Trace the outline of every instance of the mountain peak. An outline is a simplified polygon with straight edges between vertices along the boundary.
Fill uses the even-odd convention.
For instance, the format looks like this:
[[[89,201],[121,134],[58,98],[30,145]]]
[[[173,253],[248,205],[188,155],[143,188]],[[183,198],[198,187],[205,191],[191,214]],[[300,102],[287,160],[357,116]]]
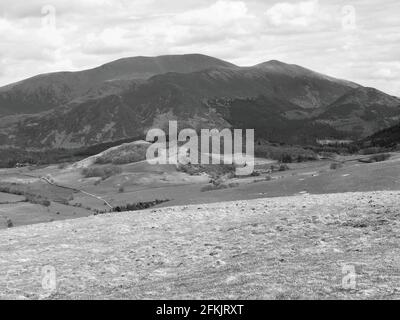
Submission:
[[[210,68],[221,67],[235,67],[235,65],[220,59],[201,54],[184,54],[182,55],[163,55],[154,57],[144,56],[139,56],[123,58],[111,62],[91,70],[105,70],[103,69],[113,70],[113,72],[123,76],[129,77],[131,75],[148,78],[148,76],[170,72],[188,73]]]
[[[255,67],[275,73],[279,73],[295,77],[314,76],[314,77],[318,75],[319,77],[322,76],[326,77],[325,75],[321,75],[316,72],[313,71],[300,66],[295,64],[290,64],[282,62],[278,60],[271,60],[266,62],[258,64]]]
[[[257,65],[253,67],[258,68],[276,74],[281,74],[295,78],[311,78],[323,80],[327,80],[331,82],[338,83],[349,86],[349,87],[356,88],[360,86],[355,83],[348,81],[336,78],[320,73],[314,71],[295,64],[290,64],[277,60],[271,60]]]
[[[223,68],[238,68],[229,62],[201,54],[186,54],[184,55],[166,55],[154,57],[148,57],[142,56],[123,58],[107,63],[95,68],[74,72],[57,72],[40,75],[17,82],[0,88],[0,115],[20,113],[34,113],[51,109],[64,104],[77,98],[82,97],[91,92],[101,91],[105,84],[114,83],[127,83],[127,81],[145,80],[154,76],[171,72],[180,73],[190,73],[208,69]]]
[[[264,62],[264,64],[275,65],[288,65],[288,64],[278,60],[272,59],[274,60],[270,60],[266,62]]]

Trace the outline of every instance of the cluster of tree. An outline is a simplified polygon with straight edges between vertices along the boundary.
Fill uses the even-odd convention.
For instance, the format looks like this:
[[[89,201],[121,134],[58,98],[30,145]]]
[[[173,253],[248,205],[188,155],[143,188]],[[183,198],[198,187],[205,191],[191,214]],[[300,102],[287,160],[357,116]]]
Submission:
[[[15,148],[5,149],[1,149],[0,167],[5,168],[9,168],[21,166],[40,165],[56,164],[68,162],[74,162],[99,153],[104,151],[112,147],[120,145],[124,143],[135,141],[140,139],[142,137],[136,137],[132,138],[111,142],[104,143],[92,146],[73,149],[63,149],[65,148],[43,150],[33,151]]]
[[[121,206],[117,206],[112,209],[112,212],[119,212],[134,211],[147,209],[152,207],[169,201],[170,200],[161,200],[155,199],[157,200],[145,202],[141,202],[130,204],[125,205]]]
[[[296,146],[288,145],[281,143],[269,143],[261,140],[256,143],[255,149],[255,157],[261,157],[276,160],[282,163],[289,163],[300,162],[313,161],[318,159],[317,153],[310,149],[304,148],[300,146]]]
[[[0,159],[0,167],[7,168],[34,165],[38,165],[63,162],[66,159],[72,159],[74,156],[72,152],[67,150],[59,149],[43,151],[30,151],[19,149],[4,149],[1,151],[2,155]]]
[[[389,128],[383,130],[378,132],[371,136],[358,142],[358,146],[363,149],[372,148],[376,148],[380,150],[380,152],[387,151],[395,151],[400,150],[400,122],[399,124]]]
[[[82,171],[82,175],[86,178],[96,177],[100,177],[103,181],[110,177],[121,173],[122,169],[119,167],[111,165],[106,165],[108,166],[100,167],[92,167],[84,168]]]

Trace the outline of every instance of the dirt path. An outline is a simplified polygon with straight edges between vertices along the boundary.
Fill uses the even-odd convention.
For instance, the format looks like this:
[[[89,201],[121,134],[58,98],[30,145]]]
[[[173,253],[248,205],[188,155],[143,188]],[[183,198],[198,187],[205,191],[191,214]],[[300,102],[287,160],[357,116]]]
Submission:
[[[352,298],[400,298],[400,191],[297,196],[145,210],[140,212],[122,213],[28,226],[0,231],[0,298],[49,298],[53,299],[94,298],[168,298],[172,299],[197,298],[243,299]]]

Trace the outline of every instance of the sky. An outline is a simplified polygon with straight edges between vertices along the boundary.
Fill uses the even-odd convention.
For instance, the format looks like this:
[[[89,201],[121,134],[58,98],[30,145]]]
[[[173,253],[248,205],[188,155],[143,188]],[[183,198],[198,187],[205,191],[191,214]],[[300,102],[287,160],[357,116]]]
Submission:
[[[157,0],[0,0],[0,86],[42,73],[88,69],[123,57],[138,56],[154,56],[168,54],[203,53],[243,66],[247,66],[271,60],[277,60],[300,65],[325,74],[357,82],[363,85],[377,88],[390,94],[400,96],[400,0],[305,0],[301,1],[257,0]]]

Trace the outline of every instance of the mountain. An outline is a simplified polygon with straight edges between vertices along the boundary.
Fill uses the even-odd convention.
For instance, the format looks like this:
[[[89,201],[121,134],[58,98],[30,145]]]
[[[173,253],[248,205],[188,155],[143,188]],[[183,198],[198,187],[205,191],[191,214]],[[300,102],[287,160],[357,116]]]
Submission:
[[[273,60],[250,67],[240,67],[211,57],[200,55],[185,55],[181,56],[163,56],[154,58],[138,57],[118,60],[94,69],[71,73],[57,73],[35,77],[0,89],[0,98],[18,92],[19,105],[12,106],[0,99],[1,114],[11,114],[0,118],[0,146],[38,149],[65,148],[75,148],[143,136],[151,128],[167,128],[169,120],[179,120],[180,128],[255,128],[258,136],[270,140],[302,144],[314,144],[317,138],[360,138],[394,124],[400,117],[400,99],[371,88],[366,88],[351,82],[326,76],[299,66]],[[31,94],[38,99],[29,101]],[[49,91],[53,94],[41,94]]]
[[[117,88],[123,86],[128,80],[137,79],[147,79],[154,75],[169,72],[187,73],[208,68],[221,67],[234,67],[234,65],[218,59],[198,54],[190,54],[188,55],[176,55],[153,57],[136,57],[120,59],[93,69],[76,72],[59,72],[40,75],[0,88],[0,115],[23,114],[32,114],[51,109],[57,107],[86,94],[112,87]],[[119,90],[114,90],[114,93],[119,92]],[[98,94],[102,95],[100,91]]]

